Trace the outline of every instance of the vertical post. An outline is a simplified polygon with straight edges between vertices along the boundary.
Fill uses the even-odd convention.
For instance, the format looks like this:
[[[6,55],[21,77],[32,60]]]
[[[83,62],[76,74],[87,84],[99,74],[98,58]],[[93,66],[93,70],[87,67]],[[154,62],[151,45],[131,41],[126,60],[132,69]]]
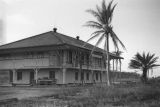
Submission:
[[[121,81],[121,74],[122,76],[121,71],[121,59],[119,59],[120,65],[120,74],[119,78]]]
[[[102,84],[102,74],[103,76],[102,72],[104,71],[100,71],[100,80]]]
[[[66,82],[66,68],[63,68],[62,72],[63,74],[63,84],[67,83]]]
[[[113,72],[114,70],[114,58],[113,60]]]
[[[116,67],[116,73],[118,70],[118,59],[114,60],[117,61],[115,63],[117,64],[115,65]]]
[[[94,76],[94,72],[95,71],[91,70],[92,78],[92,83],[95,83]]]
[[[12,77],[13,75],[13,79],[12,83],[14,83],[16,79],[16,70],[14,69],[12,70],[13,74]]]
[[[35,72],[35,81],[37,85],[38,82],[38,69],[36,67]]]

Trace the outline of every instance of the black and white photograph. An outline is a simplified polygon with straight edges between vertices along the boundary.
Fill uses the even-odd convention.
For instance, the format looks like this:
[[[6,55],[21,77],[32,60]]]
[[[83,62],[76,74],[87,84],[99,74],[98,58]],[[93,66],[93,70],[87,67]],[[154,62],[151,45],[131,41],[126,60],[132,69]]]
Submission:
[[[160,24],[160,0],[0,0],[0,107],[160,107]]]

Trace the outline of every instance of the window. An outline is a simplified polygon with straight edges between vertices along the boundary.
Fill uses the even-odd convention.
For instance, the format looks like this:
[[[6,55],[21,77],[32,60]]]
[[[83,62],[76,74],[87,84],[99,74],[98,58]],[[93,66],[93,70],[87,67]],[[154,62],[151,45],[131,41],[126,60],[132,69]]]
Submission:
[[[89,54],[86,54],[87,65],[89,65]]]
[[[102,59],[98,58],[98,66],[101,67],[101,60]]]
[[[44,56],[44,52],[37,52],[37,58],[43,58]]]
[[[69,51],[68,54],[68,63],[72,63],[72,51]]]
[[[78,80],[78,72],[75,72],[75,80]]]
[[[17,80],[22,80],[22,73],[23,72],[19,71],[17,73]]]
[[[101,67],[102,65],[101,60],[102,62],[101,58],[95,58],[95,62],[97,67]]]
[[[86,80],[89,80],[89,73],[86,73]]]
[[[55,71],[50,71],[49,74],[49,78],[51,79],[55,79]]]
[[[81,64],[84,65],[85,63],[85,56],[83,52],[81,55]]]
[[[81,80],[84,80],[84,73],[82,71],[81,76]]]
[[[100,79],[102,82],[102,73],[100,73]]]
[[[98,80],[98,73],[96,73],[96,80]]]
[[[1,54],[0,56],[2,60],[9,59],[11,59],[11,54]]]

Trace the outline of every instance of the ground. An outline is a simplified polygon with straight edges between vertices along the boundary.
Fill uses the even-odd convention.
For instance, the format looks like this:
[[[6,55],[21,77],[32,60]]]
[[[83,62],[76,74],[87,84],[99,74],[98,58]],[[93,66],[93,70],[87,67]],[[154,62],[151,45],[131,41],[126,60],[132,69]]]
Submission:
[[[15,98],[22,99],[30,97],[38,97],[48,95],[55,94],[58,89],[60,89],[60,87],[46,86],[48,87],[44,86],[34,87],[29,87],[23,86],[25,87],[0,87],[0,100],[11,98]]]
[[[40,106],[47,107],[53,107],[53,105],[58,105],[58,107],[110,107],[159,107],[160,105],[160,80],[152,80],[145,84],[141,83],[129,82],[121,84],[111,85],[113,86],[108,87],[104,84],[95,85],[89,86],[53,86],[49,87],[44,86],[32,87],[0,87],[0,98],[2,99],[11,98],[15,98],[15,97],[19,99],[17,102],[13,102],[16,106],[13,107],[22,107],[26,105],[25,107],[42,107]],[[13,103],[7,103],[10,104],[5,107],[12,107]]]

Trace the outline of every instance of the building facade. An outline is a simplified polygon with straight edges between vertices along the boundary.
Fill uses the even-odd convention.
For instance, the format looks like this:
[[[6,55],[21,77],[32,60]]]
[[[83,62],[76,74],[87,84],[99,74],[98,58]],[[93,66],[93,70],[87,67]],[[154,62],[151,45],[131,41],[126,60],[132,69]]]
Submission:
[[[90,45],[92,44],[87,44],[84,46],[85,42],[81,40],[77,37],[78,38],[74,38],[58,33],[55,28],[54,31],[47,32],[42,34],[11,43],[4,45],[0,46],[0,72],[2,71],[9,72],[9,83],[14,85],[14,84],[18,85],[19,84],[28,84],[30,85],[42,83],[52,82],[55,84],[59,84],[82,83],[93,83],[106,82],[107,79],[105,67],[106,67],[105,62],[103,55],[103,50],[99,48],[96,48],[93,54],[91,56],[90,53],[94,46]],[[110,54],[110,58],[113,59],[120,58],[112,54]]]

